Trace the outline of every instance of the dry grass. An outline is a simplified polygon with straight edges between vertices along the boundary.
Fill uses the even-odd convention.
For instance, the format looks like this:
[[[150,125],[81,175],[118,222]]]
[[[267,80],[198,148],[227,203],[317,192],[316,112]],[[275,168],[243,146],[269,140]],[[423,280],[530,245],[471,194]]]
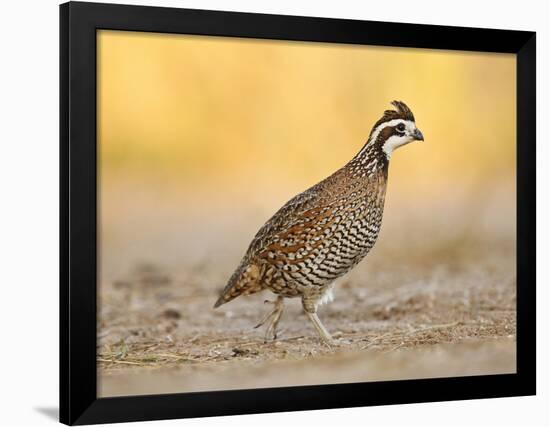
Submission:
[[[298,300],[288,300],[281,324],[282,329],[277,341],[263,342],[263,331],[251,328],[268,308],[262,302],[268,294],[240,298],[216,310],[211,309],[217,289],[206,285],[212,275],[204,262],[176,276],[161,268],[150,264],[139,265],[127,276],[106,285],[101,294],[98,338],[98,366],[104,395],[125,394],[129,383],[135,388],[131,393],[226,388],[267,386],[265,376],[261,381],[248,378],[252,368],[271,372],[274,384],[302,384],[304,380],[319,383],[339,380],[323,366],[336,362],[341,373],[341,363],[356,367],[358,378],[369,380],[378,377],[360,375],[361,367],[374,364],[376,372],[386,372],[389,378],[410,378],[421,372],[427,376],[467,374],[473,372],[491,372],[497,367],[502,371],[514,371],[515,361],[516,305],[514,266],[501,263],[511,249],[505,245],[495,246],[490,254],[479,254],[474,245],[467,250],[457,248],[461,255],[453,254],[438,258],[431,252],[433,264],[419,261],[427,258],[427,254],[418,254],[398,267],[391,267],[383,256],[363,263],[336,286],[336,300],[327,307],[322,307],[319,315],[341,345],[332,348],[320,343],[313,328],[303,314]],[[166,389],[159,388],[155,378],[161,378],[167,375],[181,379],[175,384],[165,380]],[[419,372],[409,366],[416,357],[428,359]],[[307,362],[310,373],[302,376],[303,367],[294,365]],[[228,381],[240,371],[242,380]],[[363,283],[365,277],[369,278],[369,286]],[[457,359],[455,353],[463,355],[463,359]],[[398,359],[390,358],[394,354],[400,354]],[[274,363],[279,367],[275,372],[272,368]]]

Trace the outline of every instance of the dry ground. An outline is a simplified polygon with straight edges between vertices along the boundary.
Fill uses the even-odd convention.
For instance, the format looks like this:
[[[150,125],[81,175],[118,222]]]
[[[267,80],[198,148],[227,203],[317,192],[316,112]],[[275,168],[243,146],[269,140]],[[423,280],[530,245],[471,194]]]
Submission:
[[[335,301],[319,310],[320,318],[341,345],[331,348],[320,343],[312,326],[302,312],[299,300],[287,300],[277,341],[263,342],[263,329],[252,328],[270,307],[263,304],[269,293],[239,298],[217,309],[212,309],[217,292],[231,272],[231,262],[213,266],[205,261],[175,268],[149,263],[137,264],[125,274],[102,284],[99,297],[98,344],[99,393],[104,396],[176,392],[411,378],[515,372],[516,297],[515,268],[512,261],[515,247],[509,240],[477,241],[473,239],[444,240],[444,244],[432,237],[430,245],[417,245],[414,253],[407,252],[407,245],[383,246],[335,286]]]

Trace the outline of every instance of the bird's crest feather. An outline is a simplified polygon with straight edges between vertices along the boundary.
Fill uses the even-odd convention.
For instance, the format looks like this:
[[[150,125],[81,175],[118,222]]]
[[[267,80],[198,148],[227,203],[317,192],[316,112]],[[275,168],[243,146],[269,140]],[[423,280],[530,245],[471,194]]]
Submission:
[[[409,120],[415,122],[414,116],[412,112],[406,104],[401,101],[396,100],[391,103],[397,110],[385,110],[383,117],[374,125],[374,129],[383,123],[391,120],[398,119]]]

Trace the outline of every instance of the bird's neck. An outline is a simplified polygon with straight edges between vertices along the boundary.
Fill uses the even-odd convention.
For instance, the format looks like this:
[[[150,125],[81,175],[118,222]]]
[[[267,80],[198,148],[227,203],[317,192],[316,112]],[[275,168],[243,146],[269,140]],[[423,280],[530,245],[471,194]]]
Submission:
[[[389,159],[382,149],[383,145],[381,138],[375,138],[377,139],[372,141],[370,137],[367,142],[348,164],[353,172],[362,176],[367,176],[381,170],[387,170],[389,162]]]

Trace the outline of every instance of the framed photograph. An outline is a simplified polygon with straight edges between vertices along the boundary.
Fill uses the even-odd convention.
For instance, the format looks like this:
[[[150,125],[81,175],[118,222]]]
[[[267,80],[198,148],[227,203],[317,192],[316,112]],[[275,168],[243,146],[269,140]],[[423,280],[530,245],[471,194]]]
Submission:
[[[535,394],[535,33],[531,32],[71,2],[60,5],[60,151],[61,155],[60,412],[63,424],[83,424],[527,395]]]

